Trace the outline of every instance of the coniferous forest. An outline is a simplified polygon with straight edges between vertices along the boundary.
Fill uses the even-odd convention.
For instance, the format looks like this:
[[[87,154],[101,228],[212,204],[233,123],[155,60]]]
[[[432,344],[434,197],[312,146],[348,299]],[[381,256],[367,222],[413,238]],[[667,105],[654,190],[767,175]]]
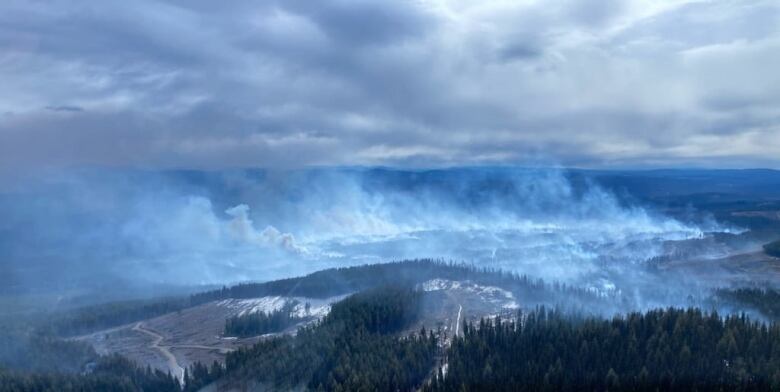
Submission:
[[[780,391],[780,0],[119,0],[0,0],[0,392],[385,392],[560,391],[579,392]]]
[[[331,313],[316,325],[305,327],[294,337],[285,337],[263,341],[248,349],[242,349],[229,354],[226,359],[226,383],[240,385],[256,383],[283,390],[298,387],[306,387],[313,390],[372,390],[379,386],[384,390],[410,390],[420,385],[432,369],[438,348],[436,336],[430,331],[421,330],[406,334],[401,334],[418,316],[420,293],[407,288],[395,287],[384,287],[366,291],[349,297],[333,306]]]
[[[415,283],[436,273],[509,287],[526,298],[549,296],[599,305],[589,293],[486,270],[479,271],[459,266],[414,262],[381,267],[408,271],[399,284],[368,287],[333,304],[330,313],[321,320],[303,320],[295,315],[296,302],[290,302],[275,312],[241,315],[226,320],[226,332],[251,335],[283,330],[293,324],[307,322],[294,334],[279,334],[227,354],[224,363],[196,363],[187,368],[182,384],[170,374],[140,366],[120,356],[100,356],[89,345],[57,335],[117,322],[107,315],[118,309],[128,309],[130,314],[119,318],[123,321],[157,313],[174,303],[170,310],[193,305],[191,300],[110,304],[81,308],[60,316],[67,329],[37,328],[32,333],[22,321],[4,323],[0,340],[4,347],[0,375],[0,391],[197,391],[206,386],[220,390],[242,389],[351,391],[356,390],[402,391],[420,389],[431,391],[493,390],[653,391],[722,390],[765,391],[780,389],[780,328],[777,290],[766,288],[721,289],[698,308],[669,308],[605,317],[561,307],[541,307],[509,317],[462,323],[462,334],[453,340],[440,330],[419,328],[425,293]],[[359,268],[329,271],[334,280],[351,276],[350,286],[372,285]],[[301,278],[301,286],[315,287],[316,279]],[[428,272],[415,279],[414,267]],[[730,314],[714,312],[715,308],[732,309]],[[268,286],[256,285],[253,290],[267,290]]]
[[[519,317],[518,321],[483,321],[478,324],[464,325],[464,336],[455,340],[447,355],[448,368],[445,376],[440,371],[434,381],[425,388],[429,391],[497,390],[516,391],[564,390],[575,391],[657,391],[717,391],[721,390],[766,391],[780,389],[780,325],[759,323],[742,316],[726,316],[696,310],[664,309],[607,319],[580,318],[544,309],[540,309]]]
[[[29,373],[24,371],[6,370],[0,369],[0,391],[5,392],[60,392],[116,391],[121,392],[155,391],[162,392],[177,392],[181,390],[181,386],[178,380],[166,373],[148,368],[143,368],[132,362],[118,355],[114,355],[100,358],[95,362],[91,364],[89,373],[46,372],[42,373]]]

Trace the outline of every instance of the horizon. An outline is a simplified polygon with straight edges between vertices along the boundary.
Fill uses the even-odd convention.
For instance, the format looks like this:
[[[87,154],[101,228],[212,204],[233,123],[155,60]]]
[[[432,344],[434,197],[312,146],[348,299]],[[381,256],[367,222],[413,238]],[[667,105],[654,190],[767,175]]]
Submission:
[[[203,0],[1,0],[0,5],[0,392],[77,391],[81,392],[396,391],[444,392],[494,390],[689,391],[780,391],[780,0]]]

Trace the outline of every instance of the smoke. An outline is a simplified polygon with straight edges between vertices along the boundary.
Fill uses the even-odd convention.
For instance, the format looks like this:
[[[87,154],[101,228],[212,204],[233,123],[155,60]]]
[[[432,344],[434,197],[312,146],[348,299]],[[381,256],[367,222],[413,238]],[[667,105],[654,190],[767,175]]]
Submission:
[[[715,232],[735,232],[713,221],[681,221],[628,201],[591,182],[573,183],[564,171],[548,169],[471,168],[430,171],[401,171],[377,169],[325,169],[285,172],[252,171],[206,172],[140,172],[106,171],[70,172],[33,180],[1,195],[0,210],[5,218],[0,225],[0,256],[15,285],[28,285],[54,278],[59,286],[86,285],[112,280],[185,284],[219,284],[247,280],[268,280],[300,274],[324,268],[414,258],[430,258],[459,261],[509,270],[543,278],[607,290],[641,273],[641,265],[668,254],[673,245],[703,239]]]
[[[234,237],[242,242],[256,245],[262,248],[280,248],[296,254],[304,255],[308,253],[305,247],[297,245],[292,234],[281,232],[273,226],[268,226],[260,232],[255,229],[252,220],[248,217],[249,207],[243,203],[225,210],[226,214],[232,217],[229,223],[229,226]]]

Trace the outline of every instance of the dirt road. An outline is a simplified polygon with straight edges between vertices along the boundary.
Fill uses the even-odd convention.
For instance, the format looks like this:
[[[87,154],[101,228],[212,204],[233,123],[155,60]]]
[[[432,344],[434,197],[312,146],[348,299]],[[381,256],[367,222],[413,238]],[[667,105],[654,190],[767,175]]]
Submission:
[[[196,349],[212,351],[218,351],[223,354],[227,354],[227,353],[235,351],[235,349],[231,348],[212,346],[199,345],[181,344],[182,345],[176,344],[178,345],[172,345],[168,346],[169,348],[188,349]]]
[[[160,345],[160,344],[164,339],[164,337],[153,330],[145,328],[142,322],[139,322],[131,329],[151,336],[153,340],[149,347],[158,351],[166,358],[171,373],[181,382],[183,382],[184,376],[184,369],[179,364],[175,356],[170,350],[170,346]]]
[[[462,305],[459,305],[459,308],[455,324],[454,329],[454,333],[453,338],[458,336],[459,330],[460,322],[462,311]]]

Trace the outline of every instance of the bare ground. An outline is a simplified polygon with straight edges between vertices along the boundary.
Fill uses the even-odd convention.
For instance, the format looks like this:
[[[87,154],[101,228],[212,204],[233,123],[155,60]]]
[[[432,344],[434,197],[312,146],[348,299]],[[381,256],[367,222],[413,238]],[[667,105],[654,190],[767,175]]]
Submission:
[[[100,354],[119,353],[141,364],[150,366],[171,373],[181,380],[184,369],[199,361],[207,364],[214,361],[223,362],[226,353],[243,346],[255,343],[259,338],[236,339],[221,337],[226,319],[236,313],[230,309],[220,306],[215,303],[209,303],[140,322],[81,336],[75,339],[89,342]]]
[[[227,300],[208,303],[139,322],[104,330],[74,338],[92,344],[99,354],[119,353],[140,364],[171,373],[181,380],[185,369],[197,362],[209,364],[215,361],[222,363],[227,353],[241,347],[251,345],[264,338],[277,335],[273,334],[247,338],[224,337],[223,332],[226,319],[248,310],[247,306],[254,306],[253,300]],[[328,304],[343,297],[320,300],[295,299],[311,303],[313,309],[319,312],[315,316],[323,316]],[[298,326],[294,326],[280,333],[295,333]],[[259,301],[265,303],[270,301]]]

